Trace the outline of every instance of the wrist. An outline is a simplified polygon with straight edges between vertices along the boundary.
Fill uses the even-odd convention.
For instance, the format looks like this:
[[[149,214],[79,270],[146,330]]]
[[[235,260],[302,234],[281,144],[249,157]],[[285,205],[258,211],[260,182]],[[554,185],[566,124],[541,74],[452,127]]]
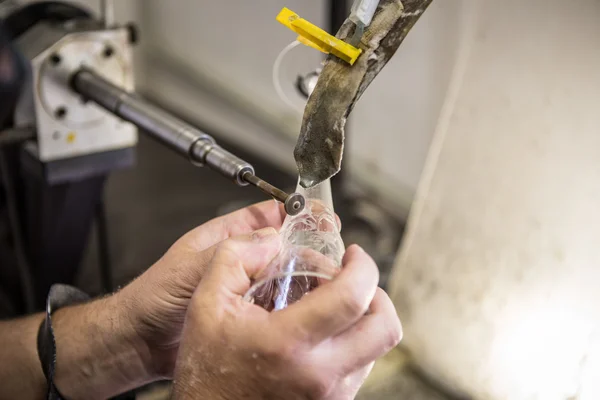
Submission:
[[[135,302],[131,301],[128,292],[124,291],[120,291],[104,299],[106,302],[106,310],[111,310],[108,314],[113,316],[115,323],[118,327],[119,335],[127,346],[129,355],[132,357],[131,362],[137,367],[130,378],[146,383],[160,379],[161,375],[157,372],[154,366],[154,359],[151,345],[140,333],[140,312],[135,306]]]
[[[106,346],[114,358],[125,361],[119,364],[123,369],[123,375],[127,376],[131,381],[141,382],[142,384],[156,380],[159,378],[153,368],[151,350],[147,342],[140,335],[138,324],[139,319],[128,303],[126,295],[119,291],[103,299],[104,318],[111,321],[112,328],[107,331],[112,334],[116,333],[118,340],[107,341],[113,346]]]
[[[183,326],[183,318],[181,314],[185,315],[185,306],[179,306],[156,295],[150,284],[144,280],[144,275],[124,288],[119,293],[120,310],[125,310],[127,322],[131,328],[133,340],[148,373],[153,380],[164,379],[172,379],[179,345],[179,333]]]
[[[152,380],[146,366],[144,346],[139,342],[137,335],[117,294],[88,303],[58,310],[53,316],[53,324],[56,343],[56,366],[54,382],[61,393],[67,398],[101,399],[110,397],[142,385]]]
[[[3,368],[0,368],[0,398],[9,398],[13,399],[22,398],[43,398],[47,389],[46,380],[42,370],[37,351],[37,330],[44,317],[44,314],[36,314],[14,320],[0,321],[0,336],[1,340],[0,353],[0,359],[3,363]]]

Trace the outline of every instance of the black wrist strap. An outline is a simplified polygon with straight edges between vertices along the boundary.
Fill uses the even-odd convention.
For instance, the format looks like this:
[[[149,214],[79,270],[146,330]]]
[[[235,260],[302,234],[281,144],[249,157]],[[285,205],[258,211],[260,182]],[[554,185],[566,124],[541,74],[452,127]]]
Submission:
[[[60,284],[56,284],[51,287],[47,298],[46,311],[46,315],[39,328],[37,339],[37,344],[38,354],[44,374],[48,384],[47,400],[63,400],[64,398],[59,392],[54,383],[54,376],[56,361],[56,345],[52,323],[52,314],[60,308],[84,302],[90,299],[88,295],[76,288],[66,285]]]

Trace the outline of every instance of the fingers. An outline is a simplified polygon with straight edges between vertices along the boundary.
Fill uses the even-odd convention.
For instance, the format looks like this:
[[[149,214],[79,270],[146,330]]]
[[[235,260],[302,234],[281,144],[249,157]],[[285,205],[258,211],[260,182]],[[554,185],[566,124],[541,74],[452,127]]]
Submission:
[[[286,216],[283,205],[273,200],[269,200],[236,211],[221,217],[212,220],[196,228],[185,235],[183,239],[187,245],[197,251],[201,251],[222,241],[230,237],[242,235],[264,228],[269,227],[279,230]]]
[[[369,309],[369,313],[353,326],[333,339],[333,354],[328,355],[329,359],[334,359],[344,366],[346,372],[349,373],[362,368],[385,354],[398,344],[402,337],[402,328],[394,306],[389,297],[382,289],[378,288]],[[347,349],[352,349],[351,353]]]
[[[267,227],[271,227],[279,230],[286,216],[283,204],[273,200],[270,200],[255,204],[237,211],[229,214],[223,217],[223,225],[224,225],[229,237],[243,234]]]
[[[180,239],[178,243],[183,245],[191,251],[201,251],[210,247],[230,237],[242,235],[267,227],[271,227],[278,230],[280,229],[287,215],[285,212],[283,204],[273,200],[268,200],[236,211],[221,217],[212,220],[196,228],[189,232]],[[341,230],[341,221],[336,214],[337,230]]]
[[[336,278],[311,292],[309,296],[305,296],[302,300],[282,310],[272,314],[272,318],[281,328],[287,331],[292,335],[300,335],[299,339],[312,344],[316,344],[332,336],[336,336],[358,321],[365,314],[375,294],[379,277],[377,266],[371,258],[359,246],[350,246],[344,257],[342,270]]]
[[[206,276],[201,283],[202,290],[224,293],[228,295],[243,296],[250,287],[251,278],[255,276],[274,259],[280,249],[280,240],[276,230],[272,228],[266,228],[254,232],[227,240],[214,247],[214,255],[210,263],[210,269]]]

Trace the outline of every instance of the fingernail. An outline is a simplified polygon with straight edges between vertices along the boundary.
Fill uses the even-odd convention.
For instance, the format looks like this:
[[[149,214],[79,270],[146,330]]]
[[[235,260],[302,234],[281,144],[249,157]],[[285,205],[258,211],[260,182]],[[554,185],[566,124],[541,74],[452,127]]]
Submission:
[[[256,231],[251,234],[252,241],[259,242],[265,241],[270,239],[278,234],[276,230],[271,227],[267,227],[269,228],[264,228]]]

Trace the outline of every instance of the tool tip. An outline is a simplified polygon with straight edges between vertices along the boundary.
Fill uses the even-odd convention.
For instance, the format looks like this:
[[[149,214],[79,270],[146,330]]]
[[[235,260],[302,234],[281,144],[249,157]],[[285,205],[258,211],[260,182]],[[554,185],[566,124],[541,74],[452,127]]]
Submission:
[[[299,193],[291,193],[288,197],[284,204],[284,207],[287,214],[293,216],[297,215],[304,209],[305,205],[305,200],[304,196]]]

